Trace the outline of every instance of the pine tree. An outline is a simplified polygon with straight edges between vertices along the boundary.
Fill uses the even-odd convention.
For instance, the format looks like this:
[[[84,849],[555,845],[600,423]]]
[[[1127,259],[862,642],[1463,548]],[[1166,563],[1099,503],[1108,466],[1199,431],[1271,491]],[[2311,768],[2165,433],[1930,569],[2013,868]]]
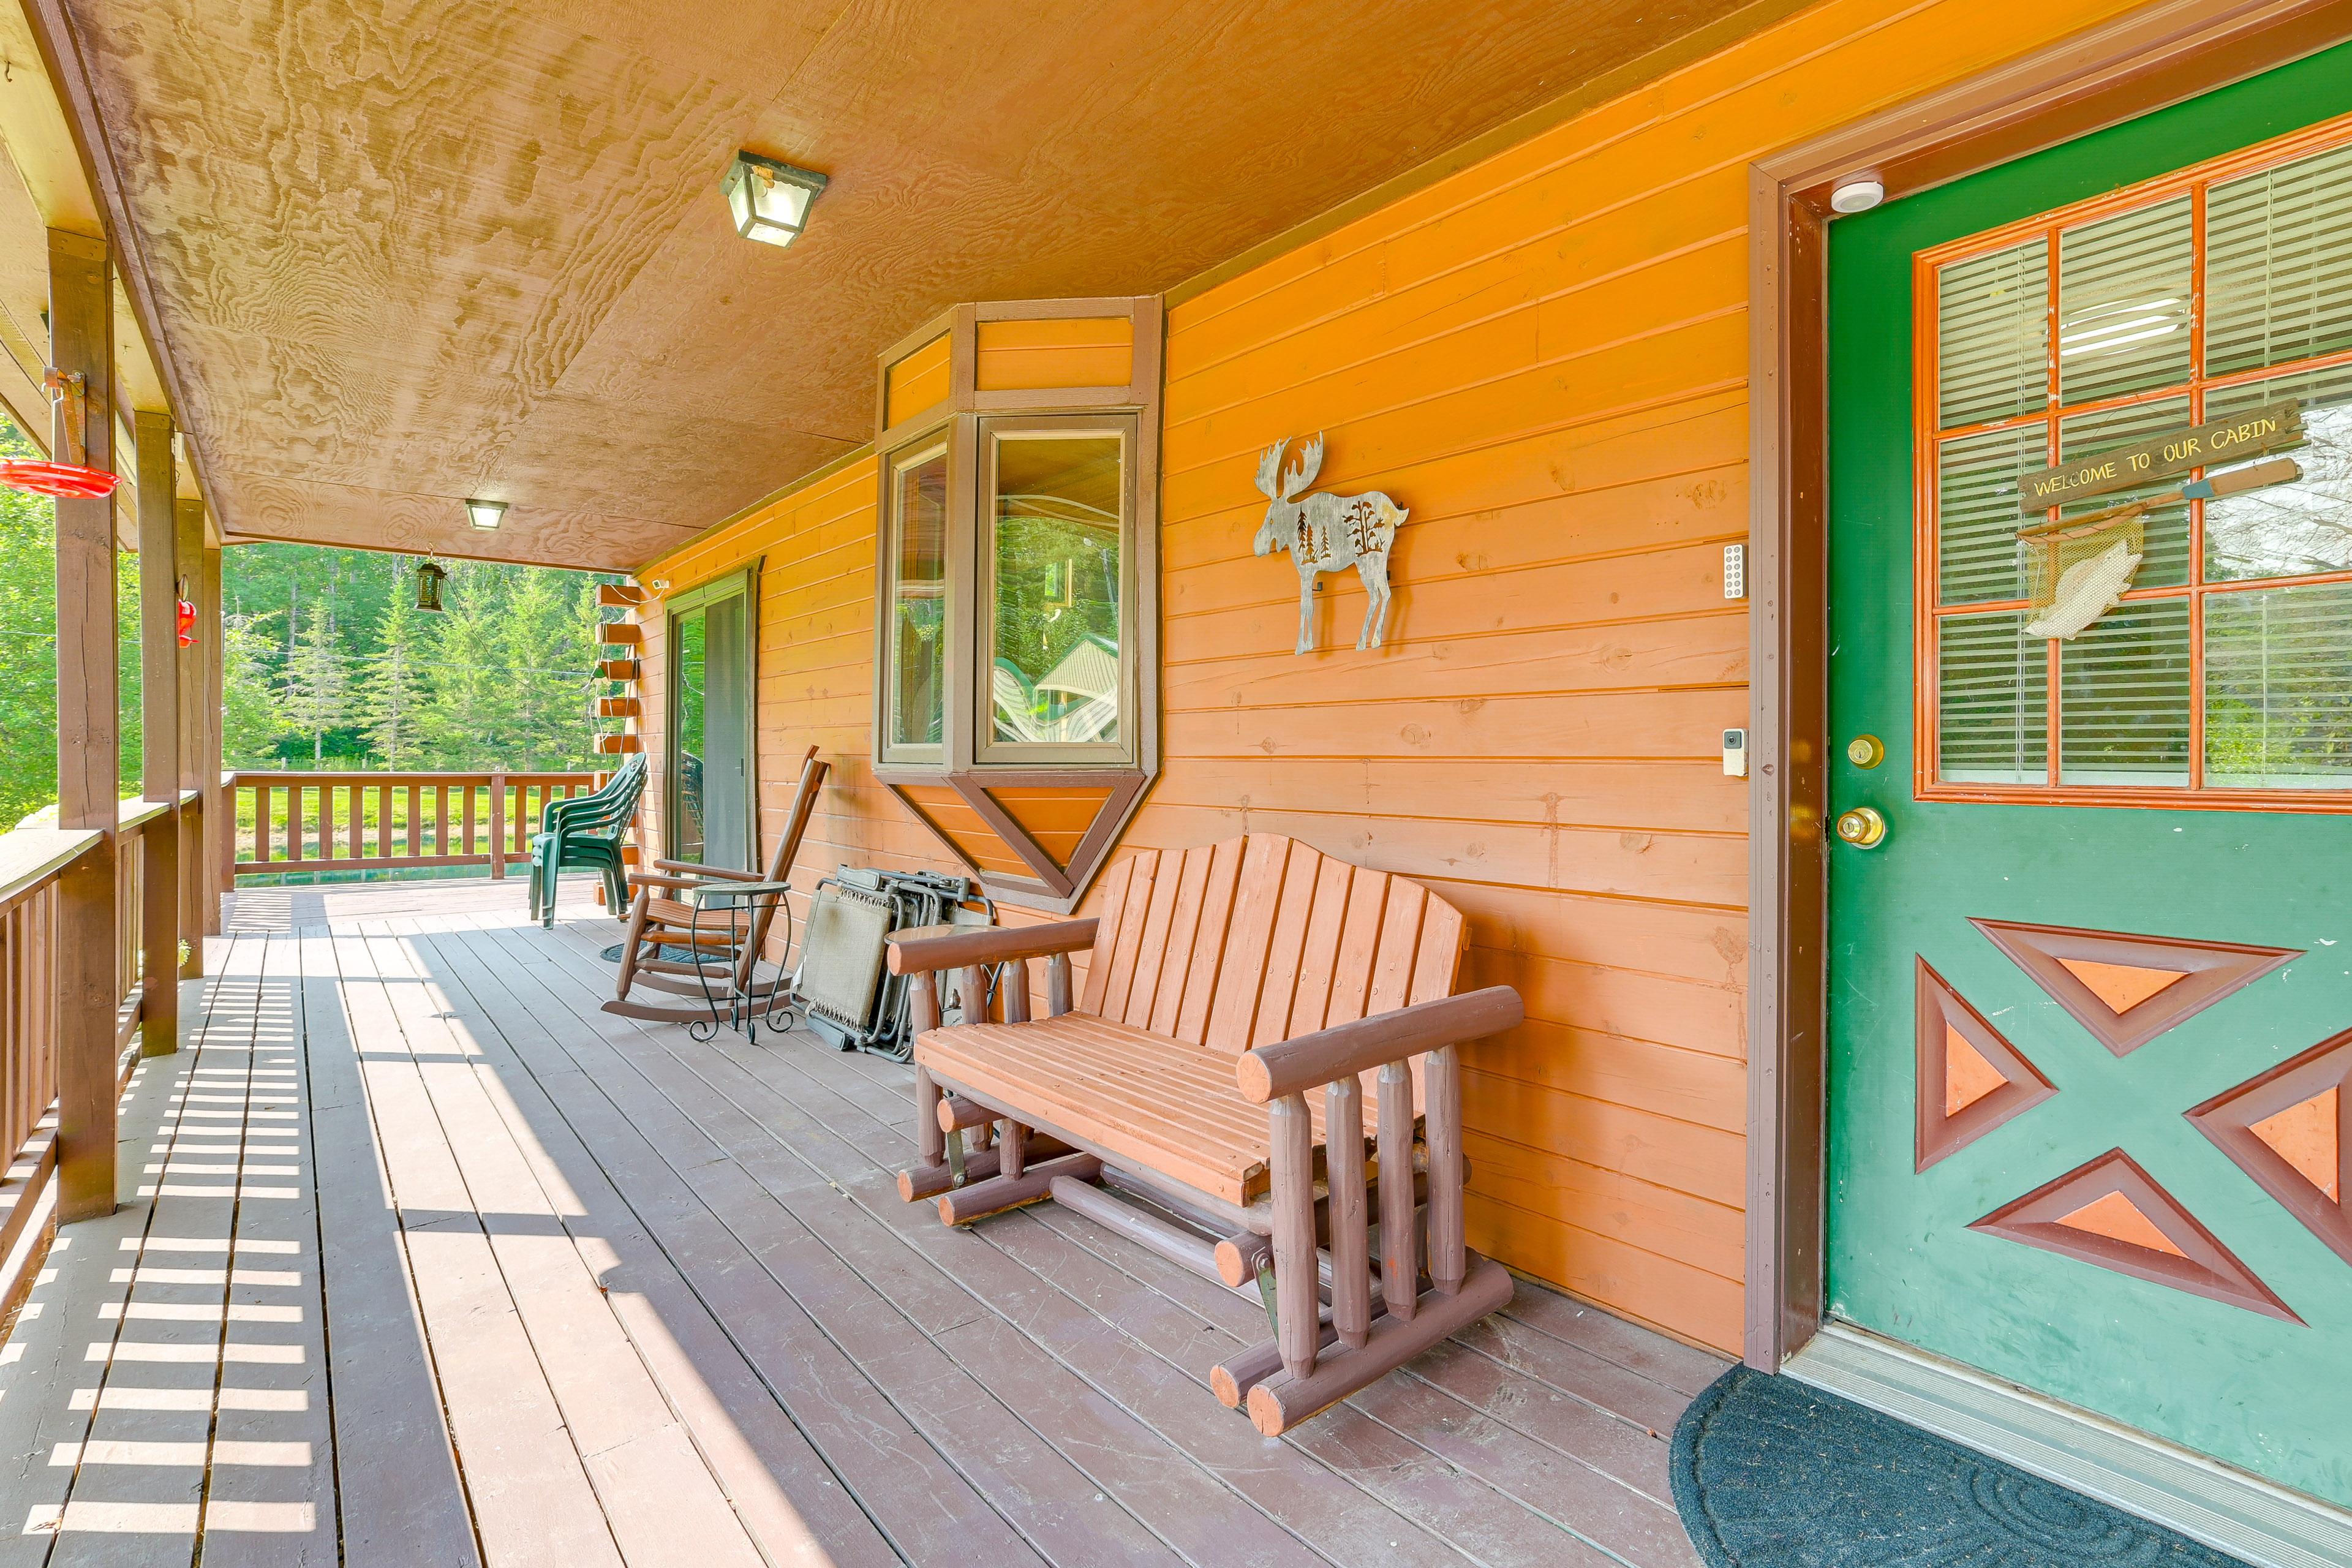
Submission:
[[[518,763],[534,770],[555,770],[572,764],[585,746],[578,696],[586,680],[588,656],[577,607],[559,593],[550,574],[526,571],[512,585],[500,625],[500,652],[512,696],[512,742]]]
[[[292,731],[268,668],[277,645],[262,624],[275,618],[277,612],[260,616],[226,616],[221,626],[223,667],[223,711],[222,749],[225,762],[231,767],[259,766],[269,758],[281,738]]]
[[[499,622],[504,612],[505,584],[497,568],[462,562],[453,569],[443,594],[445,612],[436,632],[431,701],[426,710],[426,741],[436,767],[470,771],[519,765],[512,750],[514,701],[508,672],[499,667]]]
[[[417,768],[425,753],[425,711],[431,687],[420,659],[430,660],[429,645],[411,600],[396,593],[390,597],[377,625],[377,651],[365,657],[358,705],[370,743],[385,768],[401,772]]]
[[[311,733],[314,742],[314,767],[322,763],[324,732],[344,721],[350,704],[351,684],[346,657],[336,638],[331,619],[324,605],[313,610],[309,630],[299,637],[285,677],[286,711],[294,731]]]

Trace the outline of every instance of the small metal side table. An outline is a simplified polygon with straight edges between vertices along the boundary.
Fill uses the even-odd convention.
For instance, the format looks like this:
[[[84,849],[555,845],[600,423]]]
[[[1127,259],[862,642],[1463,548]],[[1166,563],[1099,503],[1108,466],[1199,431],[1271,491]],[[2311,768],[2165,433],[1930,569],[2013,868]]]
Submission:
[[[699,1042],[713,1039],[721,1026],[737,1028],[753,1042],[761,1021],[779,1033],[788,1028],[793,995],[780,973],[772,990],[761,996],[759,988],[757,952],[740,953],[733,968],[720,971],[724,990],[713,990],[713,964],[697,963],[698,978],[711,1017],[688,1024],[688,1034]],[[690,938],[699,938],[704,913],[726,916],[729,929],[747,941],[763,904],[772,913],[768,928],[772,932],[772,915],[781,914],[786,922],[785,946],[790,947],[790,911],[782,900],[791,889],[787,881],[706,883],[690,893],[694,911],[688,928]],[[775,1020],[781,1012],[788,1021],[781,1025]]]

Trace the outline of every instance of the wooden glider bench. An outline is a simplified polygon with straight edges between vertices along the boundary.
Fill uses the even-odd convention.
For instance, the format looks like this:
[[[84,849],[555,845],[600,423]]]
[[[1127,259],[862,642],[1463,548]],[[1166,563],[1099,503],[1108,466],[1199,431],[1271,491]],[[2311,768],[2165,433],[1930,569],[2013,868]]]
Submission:
[[[1212,1388],[1276,1436],[1509,1300],[1511,1276],[1465,1248],[1459,1044],[1517,1025],[1522,1004],[1508,986],[1452,995],[1465,938],[1461,914],[1415,883],[1335,860],[1285,837],[1259,834],[1191,851],[1139,853],[1107,872],[1101,916],[1020,929],[923,928],[890,937],[892,971],[911,976],[919,1163],[899,1176],[907,1200],[936,1196],[943,1221],[958,1225],[1050,1196],[1173,1261],[1267,1300],[1276,1337],[1213,1369]],[[956,971],[965,997],[985,996],[987,970],[1000,963],[1002,1018],[940,1027],[940,975]],[[1030,1017],[1029,964],[1045,960],[1046,1017]],[[1071,954],[1090,951],[1083,998],[1073,1000]]]

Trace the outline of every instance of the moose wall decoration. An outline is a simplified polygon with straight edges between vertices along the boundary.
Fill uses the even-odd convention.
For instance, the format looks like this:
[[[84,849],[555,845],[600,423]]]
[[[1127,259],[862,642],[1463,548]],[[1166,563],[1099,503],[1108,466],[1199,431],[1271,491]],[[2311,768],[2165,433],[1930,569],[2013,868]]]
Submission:
[[[1283,458],[1289,438],[1277,441],[1263,454],[1255,483],[1270,499],[1265,521],[1254,542],[1255,553],[1263,557],[1276,548],[1289,551],[1300,580],[1300,628],[1295,653],[1300,655],[1315,650],[1312,608],[1316,577],[1354,566],[1368,594],[1368,608],[1356,647],[1381,647],[1390,599],[1388,561],[1397,531],[1409,513],[1380,491],[1345,497],[1321,492],[1299,497],[1318,473],[1325,443],[1320,433],[1300,447],[1296,467],[1284,473]]]

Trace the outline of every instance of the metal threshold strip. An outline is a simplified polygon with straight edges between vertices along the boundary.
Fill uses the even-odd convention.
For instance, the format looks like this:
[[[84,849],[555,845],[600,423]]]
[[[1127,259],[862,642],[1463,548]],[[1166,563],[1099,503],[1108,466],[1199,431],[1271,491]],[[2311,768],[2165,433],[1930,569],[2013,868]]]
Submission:
[[[1782,1366],[1785,1373],[1800,1380],[2166,1526],[2262,1568],[2339,1568],[2352,1561],[2352,1513],[2121,1425],[1849,1324],[1832,1321]]]

